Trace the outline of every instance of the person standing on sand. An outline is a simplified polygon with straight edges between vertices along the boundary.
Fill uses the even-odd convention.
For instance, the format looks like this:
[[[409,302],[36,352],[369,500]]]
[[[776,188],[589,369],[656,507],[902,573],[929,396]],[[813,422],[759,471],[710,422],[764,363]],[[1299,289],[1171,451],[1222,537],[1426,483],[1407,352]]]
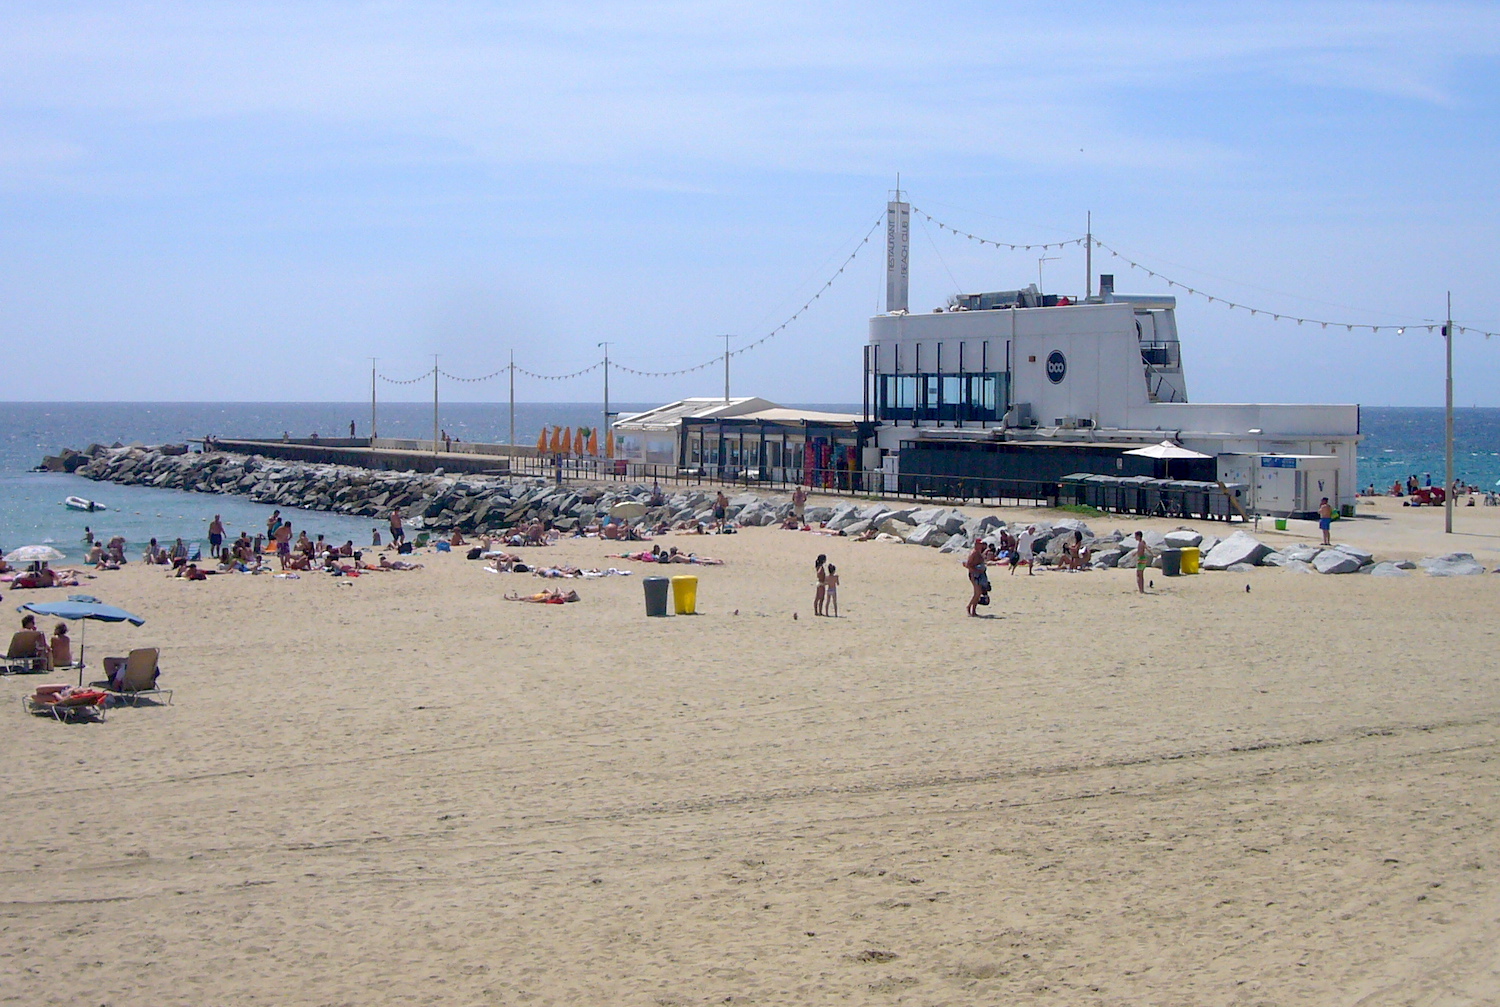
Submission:
[[[220,558],[225,532],[220,515],[216,514],[210,524],[208,530],[211,558]]]
[[[1138,593],[1145,594],[1145,571],[1149,566],[1151,561],[1149,548],[1146,543],[1142,532],[1138,530],[1135,534],[1136,546],[1136,574]]]
[[[1331,530],[1332,510],[1328,497],[1323,497],[1318,508],[1318,523],[1322,538],[1322,546],[1331,546],[1330,534]]]
[[[977,609],[988,585],[986,569],[987,555],[987,544],[981,539],[976,539],[973,547],[963,563],[973,590],[965,611],[972,617],[978,617]]]
[[[1020,561],[1026,564],[1028,568],[1028,577],[1034,574],[1034,547],[1037,536],[1035,526],[1030,524],[1018,539],[1017,547]]]
[[[824,607],[824,614],[836,618],[838,617],[838,611],[837,590],[839,582],[839,578],[836,572],[836,565],[828,564],[825,580],[826,592]]]
[[[817,581],[814,608],[815,615],[820,616],[824,615],[826,591],[826,576],[825,565],[827,558],[825,554],[819,554],[815,561],[815,573]]]
[[[389,519],[389,528],[392,544],[398,547],[405,542],[403,519],[400,508],[392,508]]]

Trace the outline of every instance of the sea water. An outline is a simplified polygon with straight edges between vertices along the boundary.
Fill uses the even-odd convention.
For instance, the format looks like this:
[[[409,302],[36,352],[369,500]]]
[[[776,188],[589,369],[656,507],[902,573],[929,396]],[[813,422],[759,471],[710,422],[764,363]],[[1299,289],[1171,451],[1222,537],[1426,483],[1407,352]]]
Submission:
[[[279,438],[282,434],[340,436],[355,419],[360,434],[368,434],[368,403],[170,403],[0,403],[0,549],[49,541],[75,561],[81,558],[85,526],[97,536],[123,535],[135,551],[150,538],[206,542],[206,526],[214,514],[221,514],[229,534],[262,532],[271,508],[240,497],[97,483],[76,476],[31,472],[44,455],[97,443],[177,443],[206,435]],[[1439,408],[1366,408],[1361,413],[1363,440],[1359,447],[1359,485],[1385,490],[1412,474],[1440,485],[1443,479],[1443,410]],[[1455,410],[1455,470],[1460,479],[1487,489],[1500,487],[1500,409],[1471,408]],[[464,441],[505,442],[509,437],[509,410],[506,404],[453,404],[441,406],[440,426]],[[516,404],[516,440],[529,445],[546,425],[593,426],[602,418],[598,403]],[[369,543],[375,523],[368,519],[282,509],[295,528],[339,542]],[[380,433],[395,437],[431,437],[432,407],[421,403],[389,403],[379,406]],[[98,500],[110,509],[87,514],[67,510],[61,502],[70,494]],[[859,412],[856,405],[817,406],[832,411]],[[622,412],[650,408],[644,404],[620,404]]]

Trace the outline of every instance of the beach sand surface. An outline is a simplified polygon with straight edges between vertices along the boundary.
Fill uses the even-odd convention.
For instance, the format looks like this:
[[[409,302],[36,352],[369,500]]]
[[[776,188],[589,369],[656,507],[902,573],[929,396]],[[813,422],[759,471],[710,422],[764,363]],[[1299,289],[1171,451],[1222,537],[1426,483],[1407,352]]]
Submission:
[[[66,725],[20,712],[36,676],[0,679],[7,725],[1,736],[0,1004],[140,1004],[1490,1004],[1500,989],[1499,682],[1495,658],[1500,577],[1328,577],[1271,569],[1165,579],[1140,597],[1131,571],[994,575],[993,605],[971,620],[961,559],[929,549],[756,528],[736,536],[669,536],[667,542],[725,559],[724,567],[667,567],[698,578],[699,615],[645,619],[640,580],[658,568],[604,556],[618,545],[585,539],[522,552],[530,558],[633,570],[629,577],[563,582],[485,572],[459,554],[420,555],[424,570],[353,578],[219,576],[195,585],[134,564],[83,589],[147,617],[145,627],[90,626],[90,658],[157,645],[173,704],[111,710],[106,724]],[[1336,523],[1335,534],[1391,559],[1465,550],[1496,566],[1500,514],[1461,510],[1463,536],[1442,536],[1441,517],[1383,503],[1372,518]],[[825,552],[841,571],[841,619],[814,618],[812,559]],[[581,593],[580,604],[534,607],[501,598],[560,583]],[[1265,542],[1317,541],[1311,524],[1296,524]],[[1178,526],[1107,517],[1089,519],[1095,529]],[[66,591],[4,593],[8,602],[66,596]],[[1061,515],[1000,511],[1011,522]]]

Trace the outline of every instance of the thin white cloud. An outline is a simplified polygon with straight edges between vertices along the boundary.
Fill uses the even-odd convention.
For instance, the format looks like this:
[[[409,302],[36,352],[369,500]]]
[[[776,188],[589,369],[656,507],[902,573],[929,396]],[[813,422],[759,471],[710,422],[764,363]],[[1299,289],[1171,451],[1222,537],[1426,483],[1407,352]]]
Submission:
[[[918,22],[894,8],[662,4],[566,4],[527,8],[466,4],[184,5],[128,14],[115,7],[33,8],[0,16],[0,117],[49,113],[77,121],[100,116],[131,124],[193,127],[208,122],[240,122],[249,131],[325,127],[370,136],[427,137],[416,147],[441,160],[469,156],[477,163],[645,166],[664,158],[685,164],[755,166],[780,170],[883,170],[891,161],[973,157],[1037,166],[1088,165],[1094,158],[1134,168],[1206,167],[1233,159],[1235,152],[1202,137],[1159,135],[1112,112],[1122,95],[1212,87],[1233,76],[1268,86],[1336,88],[1441,105],[1456,102],[1452,58],[1493,56],[1500,42],[1500,13],[1486,6],[1348,3],[1328,5],[1266,5],[1228,16],[1194,7],[1063,8],[1045,19],[1021,7],[933,7]]]

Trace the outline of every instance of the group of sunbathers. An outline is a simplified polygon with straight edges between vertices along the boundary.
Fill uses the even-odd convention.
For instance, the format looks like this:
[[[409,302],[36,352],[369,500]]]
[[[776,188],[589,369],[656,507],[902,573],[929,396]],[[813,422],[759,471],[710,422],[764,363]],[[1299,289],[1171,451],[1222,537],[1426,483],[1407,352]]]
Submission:
[[[619,558],[648,563],[667,563],[701,565],[723,565],[724,560],[683,552],[674,546],[664,550],[658,545],[653,545],[651,550],[634,553],[616,554],[606,554],[608,558]]]

